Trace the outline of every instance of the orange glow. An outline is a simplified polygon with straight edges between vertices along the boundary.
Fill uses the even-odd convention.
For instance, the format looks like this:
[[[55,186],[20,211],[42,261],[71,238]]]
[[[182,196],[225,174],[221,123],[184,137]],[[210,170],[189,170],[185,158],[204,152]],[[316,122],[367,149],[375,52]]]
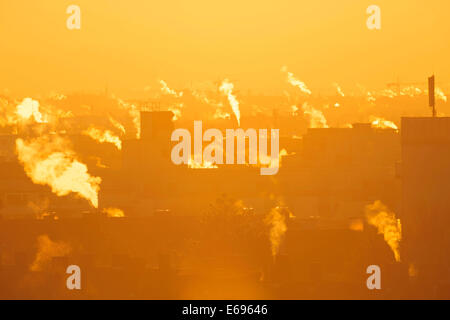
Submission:
[[[366,214],[368,223],[376,227],[379,234],[383,234],[385,240],[394,253],[395,260],[400,263],[400,243],[402,239],[402,233],[401,224],[400,220],[396,218],[394,213],[389,211],[386,206],[381,203],[380,201],[376,201],[371,205],[366,206]]]
[[[87,166],[75,159],[75,154],[68,147],[68,140],[57,136],[43,136],[29,141],[24,140],[20,138],[16,140],[16,148],[19,160],[24,166],[25,171],[34,183],[50,186],[53,192],[59,196],[67,195],[73,192],[83,198],[87,199],[94,207],[98,207],[98,194],[101,178],[91,176],[87,171]]]
[[[101,131],[103,130],[94,127],[90,127],[90,128],[84,131],[83,130],[83,134],[87,135],[96,141],[100,142],[101,143],[110,143],[114,145],[119,150],[123,149],[122,148],[122,142],[118,136],[114,135],[115,134],[108,130]]]
[[[39,110],[39,102],[31,99],[32,98],[25,98],[22,103],[17,106],[17,115],[21,117],[23,119],[29,120],[32,116],[36,122],[41,123],[47,122],[42,115]]]
[[[244,299],[291,300],[330,299],[450,299],[450,201],[446,199],[450,188],[450,1],[436,0],[318,1],[268,0],[116,1],[106,0],[46,1],[0,0],[0,299]],[[80,266],[82,290],[66,287],[67,266]],[[367,286],[368,270],[376,271],[381,270],[381,289]],[[367,12],[368,7],[380,12],[381,22]]]
[[[272,257],[275,259],[278,254],[280,250],[280,246],[283,240],[285,234],[287,230],[287,220],[292,214],[288,209],[277,206],[271,210],[265,218],[265,223],[270,226],[269,236],[271,247]]]
[[[30,267],[30,271],[42,271],[50,263],[52,258],[65,256],[70,253],[72,249],[69,244],[63,242],[55,241],[51,240],[48,235],[42,235],[37,238],[38,246],[37,252],[34,260]]]
[[[311,95],[312,93],[307,87],[305,83],[297,79],[294,75],[294,74],[288,71],[287,72],[287,67],[283,67],[282,70],[284,73],[285,71],[287,75],[287,79],[288,83],[295,87],[297,87],[300,91],[301,92],[307,95]]]
[[[220,91],[227,96],[230,105],[234,113],[238,123],[239,126],[240,124],[240,114],[239,103],[236,97],[233,93],[234,85],[226,79],[222,82],[222,83],[220,87]]]
[[[328,128],[327,121],[322,111],[319,110],[314,108],[314,107],[307,103],[302,104],[302,109],[304,113],[309,119],[310,122],[309,127],[312,128]]]
[[[370,119],[372,126],[372,127],[384,129],[388,128],[396,130],[398,130],[398,127],[393,122],[379,117],[371,116]]]
[[[107,214],[108,217],[113,218],[121,218],[125,217],[124,211],[118,208],[115,208],[111,207],[109,208],[105,208],[104,207],[103,212]]]

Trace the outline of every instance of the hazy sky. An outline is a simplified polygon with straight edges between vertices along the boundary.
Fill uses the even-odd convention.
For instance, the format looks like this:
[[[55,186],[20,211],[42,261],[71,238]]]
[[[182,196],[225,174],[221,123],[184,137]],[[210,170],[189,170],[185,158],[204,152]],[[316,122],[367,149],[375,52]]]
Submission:
[[[426,81],[426,77],[434,71],[440,82],[450,83],[450,18],[450,0],[380,0],[374,1],[352,0],[325,0],[309,1],[299,0],[255,1],[233,0],[222,1],[210,0],[129,0],[125,1],[97,0],[40,0],[0,0],[0,90],[9,89],[12,94],[27,95],[57,91],[101,91],[108,82],[109,90],[125,95],[131,95],[149,85],[156,86],[156,79],[165,79],[171,87],[181,88],[193,82],[218,81],[228,76],[240,90],[252,89],[258,92],[276,93],[286,87],[285,78],[279,69],[284,65],[312,89],[323,90],[336,81],[344,87],[359,83],[369,87],[382,87],[398,78],[404,81]],[[366,26],[366,8],[373,3],[381,7],[382,27],[381,31],[369,31]],[[70,3],[81,6],[82,30],[68,30],[66,8]]]

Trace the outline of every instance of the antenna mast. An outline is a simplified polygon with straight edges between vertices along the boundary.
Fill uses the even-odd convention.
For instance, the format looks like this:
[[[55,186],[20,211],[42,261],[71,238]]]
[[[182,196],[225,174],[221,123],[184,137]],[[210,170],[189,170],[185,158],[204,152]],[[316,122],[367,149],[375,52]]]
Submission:
[[[429,102],[429,106],[432,107],[432,117],[436,117],[435,98],[435,77],[433,74],[432,76],[428,78],[428,86]]]

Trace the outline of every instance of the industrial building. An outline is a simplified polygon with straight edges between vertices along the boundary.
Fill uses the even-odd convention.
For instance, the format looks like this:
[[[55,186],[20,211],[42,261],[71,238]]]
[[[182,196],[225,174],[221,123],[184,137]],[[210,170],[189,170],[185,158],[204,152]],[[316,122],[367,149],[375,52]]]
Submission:
[[[436,284],[436,290],[450,284],[449,272],[450,262],[450,239],[448,228],[450,221],[450,200],[447,194],[450,189],[450,118],[444,117],[429,117],[425,118],[403,118],[401,139],[402,147],[402,163],[401,167],[402,189],[402,205],[401,218],[403,222],[404,241],[403,246],[408,259],[417,271],[418,275],[425,286],[427,282]]]

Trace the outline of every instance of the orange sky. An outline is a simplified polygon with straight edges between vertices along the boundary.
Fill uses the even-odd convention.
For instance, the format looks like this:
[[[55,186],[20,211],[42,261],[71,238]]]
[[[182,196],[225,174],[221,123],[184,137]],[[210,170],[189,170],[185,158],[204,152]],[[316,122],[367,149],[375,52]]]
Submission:
[[[229,77],[240,90],[252,89],[257,92],[279,93],[287,86],[280,68],[284,65],[316,92],[330,87],[334,81],[345,87],[354,87],[356,83],[379,88],[399,77],[404,81],[426,81],[426,77],[433,72],[437,74],[438,82],[450,83],[450,50],[448,42],[450,31],[450,2],[446,0],[380,0],[374,1],[352,0],[328,0],[316,1],[294,0],[260,1],[168,0],[164,1],[58,0],[31,1],[27,0],[0,0],[0,94],[7,88],[12,95],[34,95],[53,91],[103,91],[107,82],[111,91],[127,96],[134,95],[148,85],[158,87],[156,79],[165,79],[172,87],[181,88],[193,82],[214,81]],[[366,8],[372,4],[380,5],[382,12],[382,30],[372,32],[366,28]],[[78,31],[66,30],[66,9],[69,4],[80,5],[82,13],[82,28]]]

